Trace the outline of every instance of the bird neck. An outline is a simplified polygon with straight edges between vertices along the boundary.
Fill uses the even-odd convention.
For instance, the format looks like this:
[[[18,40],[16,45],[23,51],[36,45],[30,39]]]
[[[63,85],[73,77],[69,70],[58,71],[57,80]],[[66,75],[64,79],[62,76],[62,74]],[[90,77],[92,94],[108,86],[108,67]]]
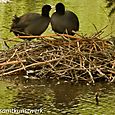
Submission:
[[[49,11],[42,11],[42,16],[49,17]]]
[[[63,7],[64,8],[61,7],[59,8],[57,8],[56,11],[58,14],[63,15],[65,14],[65,8]]]

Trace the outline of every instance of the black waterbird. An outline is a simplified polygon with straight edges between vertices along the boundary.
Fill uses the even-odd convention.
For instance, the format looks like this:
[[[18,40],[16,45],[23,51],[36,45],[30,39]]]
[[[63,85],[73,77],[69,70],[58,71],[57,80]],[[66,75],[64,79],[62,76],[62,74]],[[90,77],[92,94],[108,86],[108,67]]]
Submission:
[[[42,12],[41,14],[35,13],[28,13],[23,15],[19,17],[18,18],[15,14],[13,21],[12,19],[12,23],[11,27],[10,32],[13,32],[16,36],[20,36],[35,35],[41,35],[47,28],[50,22],[49,11],[50,13],[51,7],[50,5],[44,5],[42,8]]]
[[[56,3],[56,12],[53,13],[51,17],[51,22],[52,30],[57,33],[63,34],[64,33],[71,35],[74,35],[76,31],[80,30],[79,29],[79,21],[77,16],[72,11],[68,11],[68,9],[66,12],[65,7],[62,3],[58,3],[57,5]],[[73,32],[74,30],[75,32]]]

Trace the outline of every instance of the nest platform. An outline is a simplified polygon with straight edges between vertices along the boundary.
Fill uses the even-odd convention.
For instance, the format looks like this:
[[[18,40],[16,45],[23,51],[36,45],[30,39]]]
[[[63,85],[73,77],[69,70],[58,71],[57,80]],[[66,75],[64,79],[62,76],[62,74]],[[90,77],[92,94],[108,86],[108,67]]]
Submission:
[[[62,36],[58,36],[58,40],[55,36],[51,39],[48,39],[51,37],[42,37],[39,39],[35,41],[25,41],[21,42],[5,51],[1,51],[0,54],[0,77],[4,76],[21,75],[19,74],[27,75],[28,71],[32,70],[33,72],[33,76],[39,79],[46,79],[44,78],[53,79],[58,79],[56,80],[63,79],[78,82],[82,80],[87,82],[90,83],[94,83],[97,81],[103,80],[106,81],[111,82],[114,80],[115,76],[115,50],[112,44],[96,36],[90,37],[79,37],[81,38],[76,37],[72,38],[71,36],[60,35]]]

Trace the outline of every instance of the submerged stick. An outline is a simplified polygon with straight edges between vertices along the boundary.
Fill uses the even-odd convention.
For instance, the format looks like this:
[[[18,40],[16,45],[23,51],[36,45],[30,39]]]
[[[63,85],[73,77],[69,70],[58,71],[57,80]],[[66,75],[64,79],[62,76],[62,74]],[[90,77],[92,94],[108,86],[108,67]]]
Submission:
[[[99,95],[97,91],[95,94],[95,97],[96,105],[99,105]]]

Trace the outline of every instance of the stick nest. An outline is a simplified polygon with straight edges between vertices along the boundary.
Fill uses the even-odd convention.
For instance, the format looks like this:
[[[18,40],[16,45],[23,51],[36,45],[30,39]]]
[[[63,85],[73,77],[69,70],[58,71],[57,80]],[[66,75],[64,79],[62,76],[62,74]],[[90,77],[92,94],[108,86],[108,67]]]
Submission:
[[[29,75],[31,69],[33,77],[42,78],[59,79],[63,79],[77,82],[83,80],[88,82],[93,83],[100,80],[113,81],[113,80],[115,76],[115,52],[114,48],[110,43],[105,40],[99,39],[100,38],[94,36],[93,38],[84,37],[79,39],[77,38],[73,40],[70,38],[64,36],[60,36],[61,39],[51,39],[43,38],[39,40],[35,41],[25,41],[20,43],[16,45],[12,48],[7,50],[8,51],[1,51],[0,54],[0,76],[23,75]]]

